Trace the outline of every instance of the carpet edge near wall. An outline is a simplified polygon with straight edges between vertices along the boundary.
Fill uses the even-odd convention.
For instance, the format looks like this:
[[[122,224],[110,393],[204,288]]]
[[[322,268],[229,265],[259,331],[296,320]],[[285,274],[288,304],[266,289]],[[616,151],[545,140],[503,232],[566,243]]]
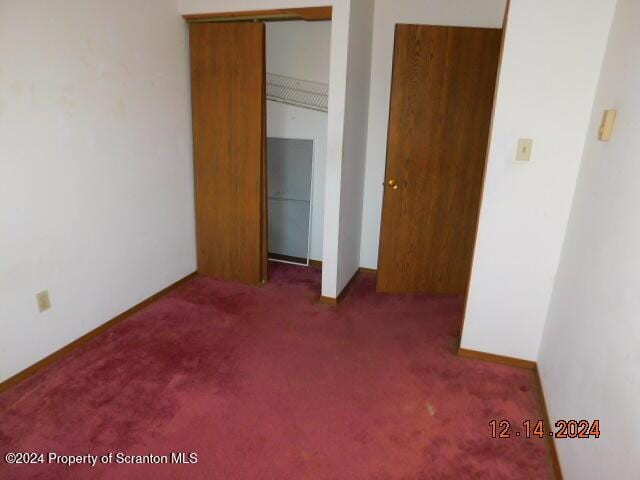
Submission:
[[[484,361],[524,369],[532,370],[534,376],[537,389],[539,403],[542,410],[543,421],[547,429],[551,428],[550,417],[538,367],[537,362],[523,359],[499,355],[467,349],[460,347],[457,352],[458,356],[465,358]],[[550,452],[553,471],[557,480],[563,480],[564,478],[554,436],[546,436],[546,438]]]
[[[195,277],[198,273],[194,271],[174,282],[168,286],[145,299],[113,318],[109,320],[38,361],[6,379],[0,382],[0,395],[65,357],[116,325],[163,296],[178,288],[185,283]]]

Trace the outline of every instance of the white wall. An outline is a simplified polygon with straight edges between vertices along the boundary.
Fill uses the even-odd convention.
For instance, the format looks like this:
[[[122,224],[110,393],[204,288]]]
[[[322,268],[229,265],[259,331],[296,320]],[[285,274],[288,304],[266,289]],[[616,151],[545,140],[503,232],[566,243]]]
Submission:
[[[113,0],[67,0],[60,2],[16,0],[0,2],[0,232],[0,381],[12,375],[195,270],[195,250],[188,63],[186,31],[176,9],[175,0]],[[39,315],[34,294],[48,288],[53,308]]]
[[[267,72],[325,83],[329,82],[330,53],[331,37],[331,21],[283,21],[283,22],[266,22],[266,40]]]
[[[640,214],[640,180],[640,59],[638,55],[640,4],[637,0],[619,0],[593,112],[570,220],[538,362],[550,414],[554,421],[559,418],[600,419],[602,436],[599,440],[558,441],[557,445],[565,478],[610,478],[623,479],[640,478],[640,377],[638,372],[640,365],[640,297],[638,293],[640,282]],[[619,115],[611,141],[607,143],[596,141],[603,109],[617,108]]]
[[[339,228],[338,273],[336,294],[340,293],[358,269],[360,261],[360,244],[362,217],[364,179],[366,156],[366,146],[368,127],[367,122],[369,110],[369,102],[374,0],[353,0],[351,6],[349,33],[349,41],[344,144],[344,158],[342,166]]]
[[[341,178],[343,159],[343,137],[344,133],[347,71],[347,55],[349,39],[349,20],[351,0],[178,0],[178,7],[181,14],[188,14],[286,8],[321,6],[332,5],[330,61],[329,86],[330,90],[327,120],[327,156],[325,170],[325,192],[322,258],[323,264],[322,287],[322,295],[328,297],[336,297],[338,292],[338,256]]]
[[[331,21],[318,22],[288,21],[266,23],[266,40],[267,72],[325,83],[329,80]],[[327,113],[270,101],[267,104],[267,135],[273,137],[310,139],[314,141],[313,185],[312,196],[310,258],[316,260],[322,260],[322,248],[324,213],[324,198],[327,134]]]
[[[361,243],[360,265],[369,268],[377,268],[379,238],[383,190],[382,184],[384,177],[386,158],[386,149],[394,42],[395,24],[402,23],[501,28],[507,0],[377,0],[375,3],[370,95],[369,103],[367,153]]]
[[[512,0],[510,10],[483,196],[477,242],[461,346],[470,349],[536,361],[557,269],[602,60],[616,0]],[[521,137],[534,139],[531,162],[515,162],[516,142]]]

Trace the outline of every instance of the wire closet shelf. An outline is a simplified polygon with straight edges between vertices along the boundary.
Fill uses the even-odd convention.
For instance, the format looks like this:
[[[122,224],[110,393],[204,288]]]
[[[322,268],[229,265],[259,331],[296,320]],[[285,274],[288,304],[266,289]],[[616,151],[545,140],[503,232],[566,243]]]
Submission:
[[[327,112],[328,108],[328,84],[313,81],[309,81],[270,73],[266,74],[266,93],[267,99],[278,102],[319,111]]]

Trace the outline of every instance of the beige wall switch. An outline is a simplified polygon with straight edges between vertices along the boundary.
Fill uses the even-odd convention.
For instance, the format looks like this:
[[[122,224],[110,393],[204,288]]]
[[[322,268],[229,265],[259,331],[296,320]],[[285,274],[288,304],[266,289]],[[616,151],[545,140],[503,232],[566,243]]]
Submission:
[[[517,161],[530,161],[531,157],[532,148],[533,140],[531,139],[521,138],[518,142],[518,146],[516,158]]]
[[[611,137],[616,117],[616,110],[612,109],[604,111],[602,122],[599,131],[599,141],[609,141]]]
[[[39,312],[43,312],[51,307],[48,291],[43,291],[41,292],[36,294],[36,298]]]

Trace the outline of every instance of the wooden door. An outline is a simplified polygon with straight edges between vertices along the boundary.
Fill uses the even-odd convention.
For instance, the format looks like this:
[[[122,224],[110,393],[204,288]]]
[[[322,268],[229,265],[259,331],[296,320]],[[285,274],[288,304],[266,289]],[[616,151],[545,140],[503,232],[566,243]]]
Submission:
[[[235,280],[251,284],[261,284],[266,278],[266,243],[265,96],[265,29],[262,23],[207,23],[190,25],[190,47],[196,216],[198,272],[224,280]]]
[[[391,292],[464,293],[468,284],[476,231],[501,43],[501,30],[495,29],[402,25],[396,27],[386,167],[377,284],[378,291]]]

